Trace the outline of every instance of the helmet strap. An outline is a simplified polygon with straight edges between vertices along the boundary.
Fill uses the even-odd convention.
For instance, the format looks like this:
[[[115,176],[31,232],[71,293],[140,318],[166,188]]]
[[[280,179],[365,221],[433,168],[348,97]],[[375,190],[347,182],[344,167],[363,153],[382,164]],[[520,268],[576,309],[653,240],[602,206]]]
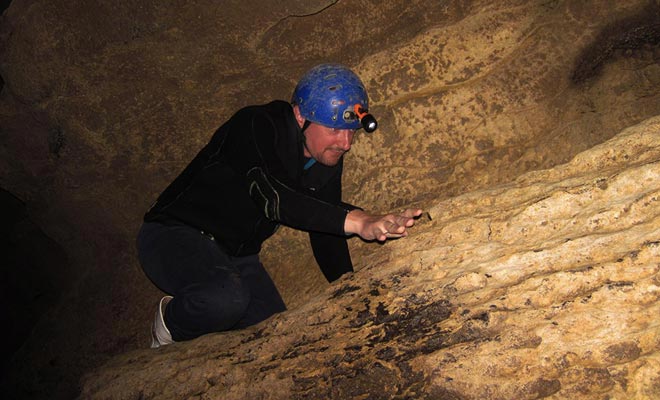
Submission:
[[[311,125],[311,121],[306,119],[301,129],[301,133],[304,133],[307,128]]]
[[[301,129],[302,139],[302,143],[305,148],[307,151],[306,137],[304,134],[305,130],[311,125],[311,121],[309,120],[305,120]],[[316,161],[313,157],[308,160],[308,161],[304,167],[304,171],[310,168]]]

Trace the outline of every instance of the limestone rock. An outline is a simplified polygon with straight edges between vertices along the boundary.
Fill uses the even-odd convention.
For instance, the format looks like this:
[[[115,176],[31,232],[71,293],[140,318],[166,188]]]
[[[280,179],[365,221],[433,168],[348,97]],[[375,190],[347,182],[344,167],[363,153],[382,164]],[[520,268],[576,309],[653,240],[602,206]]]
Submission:
[[[494,355],[487,352],[486,342],[496,345],[498,335],[487,336],[509,318],[547,311],[543,302],[561,294],[561,287],[542,281],[543,274],[563,265],[560,250],[575,251],[583,244],[570,230],[581,223],[602,234],[620,230],[630,211],[610,211],[599,196],[602,211],[582,207],[588,200],[551,183],[573,185],[565,171],[550,169],[613,137],[623,129],[660,114],[660,6],[656,0],[524,0],[433,1],[429,0],[328,0],[130,1],[13,0],[0,20],[0,185],[24,201],[32,221],[66,250],[71,279],[27,337],[2,384],[4,398],[75,398],[79,376],[117,355],[147,346],[149,321],[160,293],[143,275],[135,258],[134,239],[145,210],[206,142],[214,130],[240,106],[288,97],[301,72],[320,61],[342,62],[354,68],[367,84],[381,129],[372,135],[358,135],[345,163],[345,199],[370,210],[385,211],[413,205],[429,210],[433,220],[421,220],[415,238],[382,246],[350,241],[357,274],[339,285],[328,286],[315,264],[303,233],[283,229],[266,246],[261,257],[292,310],[275,321],[302,328],[309,317],[319,326],[333,326],[330,313],[348,320],[347,338],[282,337],[278,357],[293,361],[314,340],[341,348],[341,361],[317,352],[321,367],[296,373],[295,390],[277,375],[264,375],[288,394],[325,394],[333,381],[339,397],[350,397],[357,378],[364,388],[382,378],[395,385],[384,389],[383,397],[410,383],[410,389],[436,387],[429,397],[469,395],[469,383],[442,372],[462,368],[480,372]],[[574,369],[573,382],[615,382],[614,390],[622,390],[628,372],[653,381],[648,365],[626,363],[627,371],[608,369],[609,379],[595,360],[588,371]],[[513,267],[488,277],[480,269],[498,268],[485,262],[512,254],[509,263],[516,267],[524,248],[539,260],[550,256],[539,275],[528,276]],[[549,381],[533,381],[519,393],[552,393],[556,379],[552,359],[529,373]],[[498,312],[489,314],[475,296],[491,289],[498,281],[513,300],[492,300]],[[209,384],[235,382],[239,394],[248,370],[226,367],[232,374],[209,373]],[[544,346],[523,326],[504,333],[519,337],[521,351],[531,354]],[[429,374],[417,353],[464,360]],[[518,373],[521,355],[514,350],[508,369],[488,370],[492,381]],[[427,268],[428,286],[447,278],[440,295],[412,276],[420,264]],[[386,295],[400,289],[397,302],[361,303],[374,291]],[[350,360],[378,340],[392,342],[391,349]],[[432,251],[422,250],[423,242],[440,235],[447,244]],[[583,365],[580,350],[572,348],[565,365]],[[337,375],[316,383],[314,374],[332,366]],[[537,207],[510,214],[521,207],[513,192]],[[591,183],[609,188],[615,180],[610,174]],[[413,346],[443,323],[436,339]],[[612,294],[625,293],[628,287],[613,279]],[[223,335],[239,351],[242,336]],[[332,308],[317,302],[338,293]],[[282,362],[283,376],[299,367]],[[608,341],[591,333],[595,348]],[[639,353],[615,342],[622,354]],[[649,343],[638,343],[640,361]],[[505,289],[509,279],[519,279],[516,288]],[[513,389],[493,383],[492,392]],[[401,335],[421,324],[412,338]],[[275,323],[268,332],[290,329]],[[545,225],[534,218],[546,210]],[[454,343],[450,355],[440,343]],[[88,379],[86,393],[98,393]],[[474,239],[492,237],[483,247]],[[589,188],[577,169],[574,176]],[[409,274],[398,260],[408,260]],[[597,393],[586,386],[576,392]],[[621,255],[621,265],[634,262]],[[644,258],[652,250],[637,249]],[[489,339],[469,341],[470,335]],[[265,342],[254,336],[255,347]],[[475,345],[474,359],[466,356]],[[568,240],[560,249],[555,241]]]
[[[344,278],[306,304],[245,331],[212,334],[195,341],[175,344],[156,351],[144,350],[122,355],[85,379],[84,398],[209,398],[242,399],[363,398],[532,399],[659,398],[660,392],[660,164],[660,116],[626,130],[609,141],[580,154],[564,166],[523,175],[513,182],[465,194],[433,205],[412,236],[390,243],[362,260],[367,265],[359,272]]]

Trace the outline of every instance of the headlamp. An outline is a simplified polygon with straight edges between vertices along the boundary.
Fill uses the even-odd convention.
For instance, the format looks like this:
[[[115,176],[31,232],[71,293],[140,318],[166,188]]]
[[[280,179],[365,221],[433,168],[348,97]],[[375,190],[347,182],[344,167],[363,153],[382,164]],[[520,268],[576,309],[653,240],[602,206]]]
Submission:
[[[346,110],[344,113],[344,120],[351,120],[357,118],[360,122],[362,126],[367,133],[372,133],[377,129],[378,125],[377,121],[374,116],[365,111],[360,104],[355,104],[354,107],[353,112]]]

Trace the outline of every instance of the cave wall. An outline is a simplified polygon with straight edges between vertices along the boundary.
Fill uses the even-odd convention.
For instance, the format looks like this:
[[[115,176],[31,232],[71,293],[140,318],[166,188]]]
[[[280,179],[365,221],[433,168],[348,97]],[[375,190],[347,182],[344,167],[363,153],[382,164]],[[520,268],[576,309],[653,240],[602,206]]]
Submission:
[[[66,250],[75,278],[20,351],[8,380],[17,392],[37,397],[50,393],[74,394],[79,374],[121,352],[142,347],[148,342],[148,324],[158,293],[140,272],[132,246],[143,212],[196,153],[219,124],[241,106],[277,98],[287,99],[300,74],[317,62],[338,61],[353,67],[367,84],[381,128],[374,135],[358,135],[346,163],[345,198],[368,209],[383,211],[413,205],[429,208],[437,201],[512,180],[527,171],[552,167],[660,111],[658,52],[658,1],[414,1],[229,1],[220,3],[211,1],[98,1],[89,2],[14,0],[3,14],[0,29],[0,74],[5,84],[0,95],[0,185],[23,199],[32,218]],[[262,258],[291,308],[300,307],[327,287],[307,248],[304,235],[284,228],[266,247]],[[358,271],[377,247],[354,240],[350,243]]]
[[[83,397],[93,399],[121,398],[324,399],[554,399],[590,400],[611,399],[654,399],[660,397],[660,203],[660,115],[626,129],[608,141],[575,156],[571,161],[548,170],[531,171],[509,182],[435,202],[410,236],[387,244],[361,260],[366,266],[358,273],[346,276],[300,307],[242,331],[214,333],[190,342],[176,343],[154,351],[143,349],[122,354],[84,377]]]

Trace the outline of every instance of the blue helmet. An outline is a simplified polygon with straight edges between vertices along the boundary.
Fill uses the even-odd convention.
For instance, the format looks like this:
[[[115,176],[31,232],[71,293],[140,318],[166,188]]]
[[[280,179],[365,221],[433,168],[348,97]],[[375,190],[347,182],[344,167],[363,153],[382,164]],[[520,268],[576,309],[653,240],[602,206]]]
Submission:
[[[339,64],[321,64],[311,69],[301,78],[294,91],[291,103],[298,106],[301,114],[306,120],[329,127],[339,129],[357,129],[363,126],[362,120],[364,116],[369,116],[373,121],[373,129],[370,130],[364,125],[368,132],[375,130],[375,119],[368,114],[368,98],[364,85],[356,74],[346,67]]]

